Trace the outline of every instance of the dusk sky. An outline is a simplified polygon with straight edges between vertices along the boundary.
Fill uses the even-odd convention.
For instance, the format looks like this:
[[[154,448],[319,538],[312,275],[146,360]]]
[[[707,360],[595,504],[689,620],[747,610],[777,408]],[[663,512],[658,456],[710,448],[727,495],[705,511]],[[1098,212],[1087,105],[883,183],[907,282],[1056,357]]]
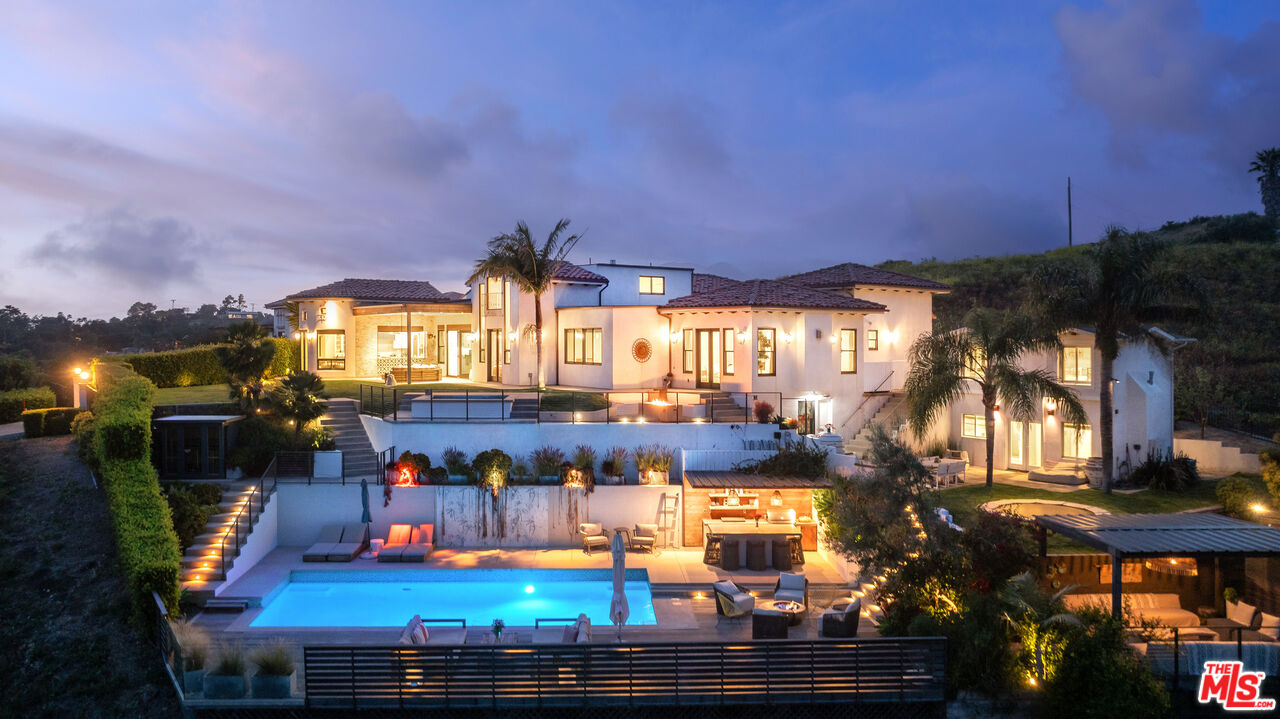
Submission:
[[[524,218],[540,236],[562,215],[586,234],[572,259],[687,265],[740,278],[770,277],[845,261],[962,257],[1048,249],[1066,243],[1065,177],[1073,178],[1076,239],[1092,241],[1109,222],[1143,229],[1196,215],[1261,211],[1256,182],[1246,171],[1255,150],[1280,144],[1280,4],[1271,0],[1216,2],[868,2],[821,3],[378,3],[354,2],[0,3],[0,288],[0,301],[39,314],[122,315],[133,300],[192,307],[240,292],[257,305],[343,276],[431,280],[440,290],[459,290],[486,240]]]

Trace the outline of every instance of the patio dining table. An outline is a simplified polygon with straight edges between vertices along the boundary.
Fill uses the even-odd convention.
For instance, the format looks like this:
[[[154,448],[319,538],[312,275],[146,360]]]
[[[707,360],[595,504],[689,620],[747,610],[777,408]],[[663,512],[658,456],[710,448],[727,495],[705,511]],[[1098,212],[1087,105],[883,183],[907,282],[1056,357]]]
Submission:
[[[922,464],[933,474],[935,487],[944,486],[953,483],[962,482],[962,477],[967,464],[962,460],[954,460],[926,457],[921,460]]]
[[[704,519],[703,522],[706,533],[719,536],[725,539],[738,539],[739,565],[746,566],[746,545],[748,540],[763,540],[765,545],[766,563],[773,567],[772,539],[802,535],[801,529],[796,524],[749,520],[741,521],[729,521],[710,519]]]

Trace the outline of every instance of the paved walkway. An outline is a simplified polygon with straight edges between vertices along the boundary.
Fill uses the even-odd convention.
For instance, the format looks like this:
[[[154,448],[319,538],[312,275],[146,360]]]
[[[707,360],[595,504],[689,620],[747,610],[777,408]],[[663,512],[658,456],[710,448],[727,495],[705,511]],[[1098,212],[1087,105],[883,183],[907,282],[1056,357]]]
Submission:
[[[996,469],[993,474],[993,483],[998,484],[1028,488],[1060,493],[1069,493],[1089,488],[1087,484],[1079,485],[1065,485],[1049,482],[1029,481],[1027,472]],[[970,466],[964,475],[965,483],[957,484],[950,484],[942,489],[947,489],[985,484],[986,471],[984,467]]]
[[[11,438],[15,437],[20,438],[24,436],[24,428],[22,422],[14,422],[12,423],[0,424],[0,438]]]

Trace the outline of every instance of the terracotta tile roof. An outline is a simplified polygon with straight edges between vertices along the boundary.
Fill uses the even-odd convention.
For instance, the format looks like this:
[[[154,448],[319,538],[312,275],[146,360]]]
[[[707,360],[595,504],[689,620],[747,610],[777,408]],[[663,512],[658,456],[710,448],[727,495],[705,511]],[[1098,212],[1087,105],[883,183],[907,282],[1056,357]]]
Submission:
[[[555,274],[554,279],[572,282],[580,282],[602,284],[608,284],[608,279],[603,276],[579,266],[568,262],[562,262]]]
[[[449,301],[447,297],[427,281],[368,279],[358,279],[348,278],[333,283],[291,294],[285,299],[289,300],[323,298],[340,298],[373,301],[402,302],[416,302]]]
[[[692,293],[697,294],[712,291],[733,284],[738,283],[740,281],[718,275],[706,273],[698,273],[696,272],[692,274]]]
[[[949,291],[949,285],[934,281],[854,263],[843,263],[825,268],[779,278],[781,280],[819,289],[845,289],[860,285],[873,285]]]
[[[451,300],[461,300],[465,299],[464,293],[453,291],[448,291],[441,293],[444,298]]]
[[[730,284],[710,291],[673,299],[664,306],[669,309],[712,307],[764,307],[874,311],[885,311],[884,305],[841,294],[819,290],[777,280],[757,279]]]

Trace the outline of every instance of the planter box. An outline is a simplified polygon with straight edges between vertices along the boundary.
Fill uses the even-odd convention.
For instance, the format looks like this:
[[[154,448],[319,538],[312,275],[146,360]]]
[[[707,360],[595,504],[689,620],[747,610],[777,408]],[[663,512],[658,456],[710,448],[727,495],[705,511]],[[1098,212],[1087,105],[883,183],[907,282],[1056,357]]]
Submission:
[[[669,472],[662,472],[651,470],[639,475],[639,483],[644,486],[665,486],[669,484]]]
[[[247,683],[244,676],[225,676],[211,675],[206,673],[203,678],[203,695],[205,699],[239,699],[245,696]]]
[[[188,670],[183,673],[183,688],[185,694],[190,694],[203,692],[204,669],[198,669],[196,670]]]
[[[252,677],[251,684],[253,698],[274,699],[282,699],[291,697],[292,675],[284,676],[268,676],[259,674]]]
[[[337,478],[343,476],[343,454],[340,450],[314,452],[314,459],[313,476],[317,478]]]
[[[448,474],[448,482],[451,484],[467,484],[469,481],[469,477],[466,475],[460,475]]]
[[[540,484],[550,485],[559,484],[561,480],[559,475],[541,475],[538,479]]]
[[[603,484],[608,485],[621,485],[625,483],[625,479],[623,475],[618,475],[614,476],[605,476]]]

